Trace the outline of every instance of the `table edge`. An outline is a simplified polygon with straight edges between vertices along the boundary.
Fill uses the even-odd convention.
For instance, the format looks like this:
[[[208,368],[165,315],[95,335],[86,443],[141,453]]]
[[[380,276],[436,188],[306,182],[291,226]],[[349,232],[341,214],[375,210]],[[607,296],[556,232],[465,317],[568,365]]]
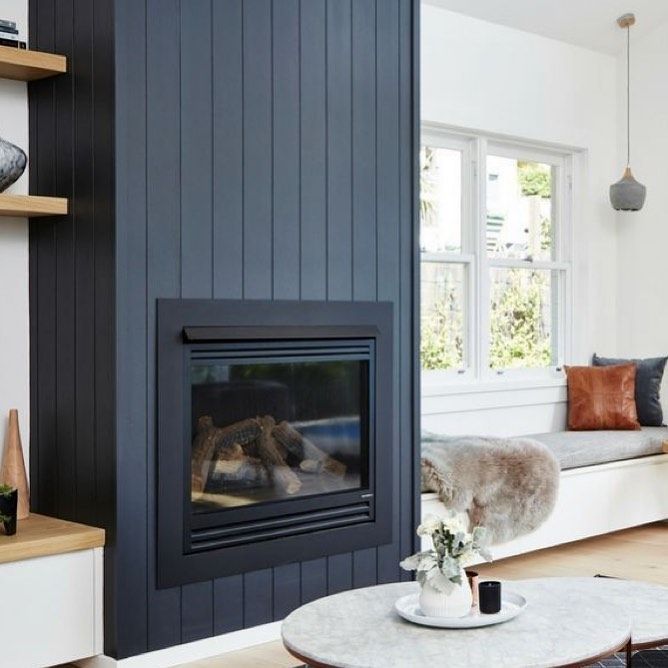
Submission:
[[[622,651],[631,649],[633,650],[641,648],[631,644],[631,635],[620,645],[612,648],[604,653],[600,653],[594,656],[581,659],[574,663],[560,664],[554,664],[551,668],[584,668],[611,656],[612,655]],[[312,659],[299,653],[299,651],[289,646],[285,639],[282,639],[283,645],[290,654],[310,668],[342,668],[335,664],[324,663],[321,661]]]

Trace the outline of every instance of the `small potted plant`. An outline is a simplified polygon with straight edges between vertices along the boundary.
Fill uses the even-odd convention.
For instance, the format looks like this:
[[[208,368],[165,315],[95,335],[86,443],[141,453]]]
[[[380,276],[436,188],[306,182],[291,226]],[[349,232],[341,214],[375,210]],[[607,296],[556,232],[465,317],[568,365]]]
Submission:
[[[12,535],[16,534],[17,516],[18,490],[9,485],[0,484],[0,521],[4,526],[4,531],[6,535]]]
[[[421,586],[419,604],[423,614],[433,617],[463,617],[470,613],[472,603],[472,592],[464,569],[475,561],[478,555],[487,561],[491,561],[491,556],[487,549],[488,533],[485,528],[477,526],[469,533],[467,522],[462,514],[452,512],[444,517],[427,516],[417,530],[418,536],[431,538],[432,549],[416,553],[402,561],[400,565],[403,569],[417,572],[417,580]]]

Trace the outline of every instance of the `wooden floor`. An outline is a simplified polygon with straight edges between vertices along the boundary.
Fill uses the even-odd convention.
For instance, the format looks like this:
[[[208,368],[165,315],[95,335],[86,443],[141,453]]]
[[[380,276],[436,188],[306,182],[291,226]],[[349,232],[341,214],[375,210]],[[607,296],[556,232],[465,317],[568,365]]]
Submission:
[[[668,521],[627,530],[504,560],[477,569],[486,577],[514,579],[549,576],[592,576],[597,574],[649,581],[668,586]],[[190,663],[180,668],[292,668],[300,664],[287,653],[279,642],[274,642],[219,657]]]

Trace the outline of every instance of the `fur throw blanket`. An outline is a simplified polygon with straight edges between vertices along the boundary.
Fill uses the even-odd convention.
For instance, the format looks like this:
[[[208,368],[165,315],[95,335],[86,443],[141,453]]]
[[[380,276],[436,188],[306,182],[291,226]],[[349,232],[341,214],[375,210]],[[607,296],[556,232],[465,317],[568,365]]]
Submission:
[[[537,441],[527,438],[501,438],[472,436],[450,437],[424,434],[422,440],[422,458],[421,463],[423,491],[435,491],[446,507],[461,512],[466,512],[472,525],[484,526],[490,531],[493,543],[502,543],[535,530],[548,518],[554,507],[558,491],[560,468],[556,459],[547,447]]]

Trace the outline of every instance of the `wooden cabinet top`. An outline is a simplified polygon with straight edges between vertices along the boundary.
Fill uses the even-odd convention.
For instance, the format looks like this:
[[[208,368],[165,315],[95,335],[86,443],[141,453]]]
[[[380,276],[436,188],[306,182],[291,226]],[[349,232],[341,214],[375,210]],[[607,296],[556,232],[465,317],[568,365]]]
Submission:
[[[27,519],[18,521],[17,533],[13,536],[7,536],[0,532],[0,563],[5,563],[99,547],[103,547],[105,542],[105,531],[101,529],[33,513]]]

